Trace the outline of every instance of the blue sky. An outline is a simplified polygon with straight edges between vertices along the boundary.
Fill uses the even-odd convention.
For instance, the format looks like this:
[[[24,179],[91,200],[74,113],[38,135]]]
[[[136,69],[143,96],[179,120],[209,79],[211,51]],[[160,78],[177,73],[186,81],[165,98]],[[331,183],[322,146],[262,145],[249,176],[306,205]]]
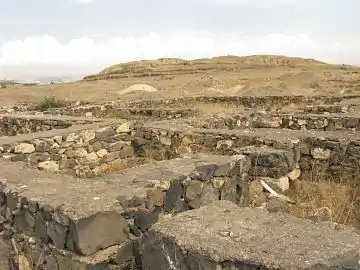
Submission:
[[[179,1],[157,0],[32,0],[0,0],[0,77],[13,78],[33,78],[45,76],[60,76],[81,75],[96,72],[110,65],[124,61],[165,57],[199,58],[219,55],[280,54],[315,58],[336,63],[360,64],[360,32],[357,28],[360,24],[360,1],[350,0],[231,0],[185,0]]]

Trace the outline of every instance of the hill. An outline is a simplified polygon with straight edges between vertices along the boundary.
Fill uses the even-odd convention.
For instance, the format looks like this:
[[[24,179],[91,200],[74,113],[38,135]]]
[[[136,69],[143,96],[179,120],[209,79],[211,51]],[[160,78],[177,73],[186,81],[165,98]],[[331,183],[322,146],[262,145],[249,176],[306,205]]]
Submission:
[[[127,100],[169,98],[183,96],[208,95],[208,96],[225,95],[303,95],[326,94],[333,95],[360,94],[360,67],[344,65],[333,65],[312,59],[270,55],[255,55],[242,57],[234,56],[222,56],[204,59],[186,60],[174,58],[166,58],[154,60],[144,60],[118,64],[107,68],[96,74],[86,76],[80,81],[48,85],[28,86],[16,86],[6,89],[0,89],[0,103],[5,104],[26,101],[33,101],[37,102],[45,96],[52,96],[73,101],[81,100],[93,102],[118,99]],[[153,89],[148,91],[143,89]]]
[[[239,71],[245,69],[256,69],[279,67],[289,67],[314,66],[319,67],[328,65],[326,63],[310,59],[280,56],[270,55],[254,55],[252,56],[239,57],[237,56],[224,56],[191,60],[185,60],[177,58],[165,58],[154,60],[144,60],[118,64],[107,68],[94,75],[86,76],[84,80],[118,79],[120,78],[137,77],[158,76],[175,75],[179,75],[199,73],[214,71]]]

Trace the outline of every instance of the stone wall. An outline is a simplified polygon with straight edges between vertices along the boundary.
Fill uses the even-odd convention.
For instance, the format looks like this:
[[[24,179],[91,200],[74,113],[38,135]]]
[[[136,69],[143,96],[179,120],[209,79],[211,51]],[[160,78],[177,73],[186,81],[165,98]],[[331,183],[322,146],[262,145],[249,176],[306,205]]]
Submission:
[[[142,108],[125,108],[121,107],[117,104],[109,103],[111,104],[97,105],[92,105],[69,108],[50,109],[43,114],[61,115],[65,115],[85,117],[104,117],[113,118],[134,119],[149,118],[154,120],[159,119],[176,119],[186,117],[195,116],[199,115],[199,111],[192,109],[182,108],[184,109],[174,108],[158,108],[154,107]]]
[[[4,116],[0,118],[0,136],[14,136],[20,134],[26,134],[36,132],[49,130],[56,129],[65,129],[73,125],[74,123],[77,124],[91,123],[90,121],[86,121],[62,120],[58,119],[54,120],[50,118],[48,119],[35,118],[22,116]]]
[[[255,146],[260,147],[265,146],[277,149],[284,149],[289,151],[286,155],[292,155],[291,159],[301,170],[301,178],[309,180],[319,180],[319,178],[340,179],[343,181],[354,178],[358,180],[357,174],[360,166],[360,142],[356,135],[348,134],[340,132],[326,137],[327,134],[315,134],[303,131],[282,130],[277,133],[272,129],[264,129],[237,131],[220,131],[201,129],[177,128],[159,124],[158,126],[146,127],[139,127],[136,133],[139,136],[151,141],[151,143],[173,155],[187,153],[198,153],[196,152],[221,154],[238,153],[239,149],[249,146]]]
[[[157,100],[143,100],[131,102],[125,105],[131,107],[160,107],[164,108],[184,106],[190,107],[195,104],[199,103],[214,104],[230,104],[238,106],[243,106],[248,108],[257,109],[263,108],[264,109],[268,108],[269,110],[274,109],[279,109],[287,105],[294,104],[304,105],[319,104],[333,104],[345,100],[360,97],[358,96],[219,96],[215,97],[203,96],[198,96],[196,97],[184,97],[171,99]]]
[[[170,122],[165,121],[155,125],[137,125],[133,121],[118,126],[114,125],[97,130],[85,130],[50,138],[38,138],[30,141],[1,146],[0,150],[3,156],[14,161],[24,161],[33,166],[43,169],[75,173],[78,177],[89,177],[109,171],[141,164],[149,160],[161,160],[175,158],[181,155],[190,153],[239,154],[254,155],[260,157],[260,162],[252,165],[257,168],[255,175],[277,178],[300,168],[302,178],[307,179],[329,176],[344,179],[355,176],[359,169],[360,151],[360,141],[353,135],[336,133],[336,136],[329,137],[325,134],[314,134],[299,130],[280,130],[274,133],[274,129],[236,130],[224,130],[220,131],[182,127],[176,128],[172,127]],[[266,146],[274,149],[269,152],[263,151],[248,152],[247,146],[261,147]],[[274,175],[266,175],[265,172],[274,172]]]
[[[308,97],[300,96],[264,96],[260,97],[248,96],[224,96],[216,97],[200,96],[198,97],[189,97],[160,100],[145,100],[123,103],[116,101],[109,102],[102,104],[50,109],[43,113],[57,115],[55,114],[78,116],[109,117],[109,115],[121,115],[125,117],[149,117],[157,119],[171,119],[198,115],[198,111],[191,108],[197,104],[202,103],[211,105],[214,104],[227,106],[231,105],[236,106],[241,106],[255,110],[266,110],[270,111],[277,110],[281,110],[288,105],[297,105],[301,107],[314,104],[330,104],[357,97],[355,96],[345,96],[339,97],[317,96]]]
[[[326,131],[343,130],[360,130],[360,118],[357,114],[344,116],[340,114],[323,114],[319,115],[313,114],[304,115],[298,114],[293,115],[287,114],[276,114],[272,115],[256,114],[236,114],[230,115],[218,114],[204,120],[198,119],[194,119],[192,124],[201,128],[216,129],[236,129],[259,128],[289,129],[298,130],[322,130]]]
[[[353,104],[326,104],[328,105],[323,104],[313,105],[307,106],[303,108],[303,111],[307,113],[350,113],[358,111],[359,107],[359,105],[355,103]]]
[[[17,242],[19,250],[29,261],[36,262],[53,270],[72,269],[99,269],[89,267],[108,267],[109,263],[125,267],[134,266],[132,245],[134,239],[141,237],[154,224],[167,215],[172,215],[202,206],[211,202],[221,200],[229,200],[240,206],[246,200],[248,185],[247,173],[250,165],[249,159],[245,156],[239,155],[230,157],[201,155],[191,155],[180,159],[162,161],[155,165],[144,165],[137,168],[125,170],[120,174],[111,174],[105,178],[98,178],[91,181],[83,181],[64,175],[51,175],[47,172],[36,173],[27,168],[19,170],[21,166],[17,163],[0,161],[0,168],[7,180],[0,194],[0,214],[2,218],[3,234],[6,239],[12,238]],[[45,255],[39,258],[39,253]]]
[[[132,142],[130,123],[126,123],[121,125],[110,125],[97,130],[83,130],[74,132],[64,135],[60,135],[48,138],[38,138],[28,141],[18,142],[0,146],[0,152],[3,156],[13,161],[21,161],[25,162],[31,166],[46,170],[55,171],[61,171],[73,173],[80,177],[89,177],[100,174],[109,170],[115,170],[123,167],[134,166],[143,163],[145,158],[151,158],[136,152],[139,143],[141,147],[141,142],[137,141]]]

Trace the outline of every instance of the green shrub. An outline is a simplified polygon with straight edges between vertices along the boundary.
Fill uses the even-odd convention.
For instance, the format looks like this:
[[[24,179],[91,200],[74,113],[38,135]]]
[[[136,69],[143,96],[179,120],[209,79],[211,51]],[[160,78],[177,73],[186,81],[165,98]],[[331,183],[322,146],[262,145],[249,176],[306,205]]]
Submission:
[[[35,109],[41,111],[45,111],[51,108],[57,108],[64,107],[66,106],[66,102],[63,100],[59,100],[54,97],[45,97],[36,107]]]

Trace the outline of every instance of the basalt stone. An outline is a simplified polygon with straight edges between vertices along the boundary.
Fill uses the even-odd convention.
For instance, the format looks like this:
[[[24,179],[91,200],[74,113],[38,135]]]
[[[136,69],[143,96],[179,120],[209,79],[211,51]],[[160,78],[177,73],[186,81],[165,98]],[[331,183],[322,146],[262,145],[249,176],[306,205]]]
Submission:
[[[134,153],[134,148],[130,146],[127,145],[123,147],[119,152],[119,156],[122,160],[123,159],[134,156],[135,152]]]
[[[133,260],[134,256],[134,251],[133,253],[134,246],[133,242],[129,241],[119,247],[115,257],[116,264],[123,265],[132,260]]]
[[[24,161],[28,159],[27,158],[26,154],[17,154],[11,157],[11,161],[16,162],[20,161]]]
[[[202,165],[196,166],[195,170],[196,171],[190,174],[190,178],[203,181],[211,181],[212,178],[215,172],[218,167],[216,164],[206,164]]]
[[[125,219],[121,214],[114,212],[105,212],[75,221],[70,222],[70,229],[66,246],[73,249],[76,253],[83,255],[88,255],[105,248],[118,244],[120,244],[127,240],[127,234],[124,232],[127,227],[127,223]]]
[[[281,165],[281,160],[279,156],[280,155],[274,154],[269,154],[267,155],[263,155],[256,157],[257,162],[256,163],[261,166],[266,167],[276,167]]]
[[[185,200],[187,201],[191,201],[195,199],[201,194],[203,190],[204,182],[197,180],[192,180],[186,188],[185,193]]]
[[[51,240],[54,245],[59,248],[62,249],[65,247],[67,237],[68,229],[68,228],[54,221],[50,221],[47,225],[47,234],[48,236]]]
[[[142,210],[138,212],[134,219],[134,222],[137,227],[143,232],[147,230],[154,224],[158,221],[159,215],[161,210],[159,209],[161,208],[155,208],[154,210],[150,211],[146,211]]]
[[[139,207],[145,204],[143,198],[140,197],[135,195],[129,199],[121,196],[117,197],[117,200],[120,204],[123,209]]]
[[[49,205],[43,205],[41,208],[42,215],[45,221],[51,221],[52,219],[52,215],[54,211],[53,207]]]
[[[140,147],[148,144],[149,142],[148,140],[138,137],[137,137],[131,140],[131,146],[135,148],[139,148]]]
[[[21,210],[23,211],[20,211],[14,215],[13,225],[17,232],[24,232],[29,234],[33,234],[35,225],[35,218],[30,212],[26,210]]]
[[[152,189],[147,192],[147,198],[145,204],[147,209],[151,210],[156,206],[160,207],[162,206],[164,202],[165,192],[159,189]]]
[[[167,191],[164,198],[164,210],[168,212],[171,212],[176,206],[180,201],[183,193],[183,188],[180,182],[181,181],[173,181],[170,186],[170,187]]]
[[[7,201],[6,194],[4,192],[0,191],[0,206],[3,206],[6,202]]]
[[[42,241],[46,243],[47,243],[48,239],[47,234],[46,224],[46,220],[44,219],[42,214],[39,212],[38,211],[35,215],[35,227],[34,232],[35,230],[35,235]]]
[[[7,195],[7,206],[11,211],[16,209],[18,205],[18,193],[16,192],[9,192]]]

